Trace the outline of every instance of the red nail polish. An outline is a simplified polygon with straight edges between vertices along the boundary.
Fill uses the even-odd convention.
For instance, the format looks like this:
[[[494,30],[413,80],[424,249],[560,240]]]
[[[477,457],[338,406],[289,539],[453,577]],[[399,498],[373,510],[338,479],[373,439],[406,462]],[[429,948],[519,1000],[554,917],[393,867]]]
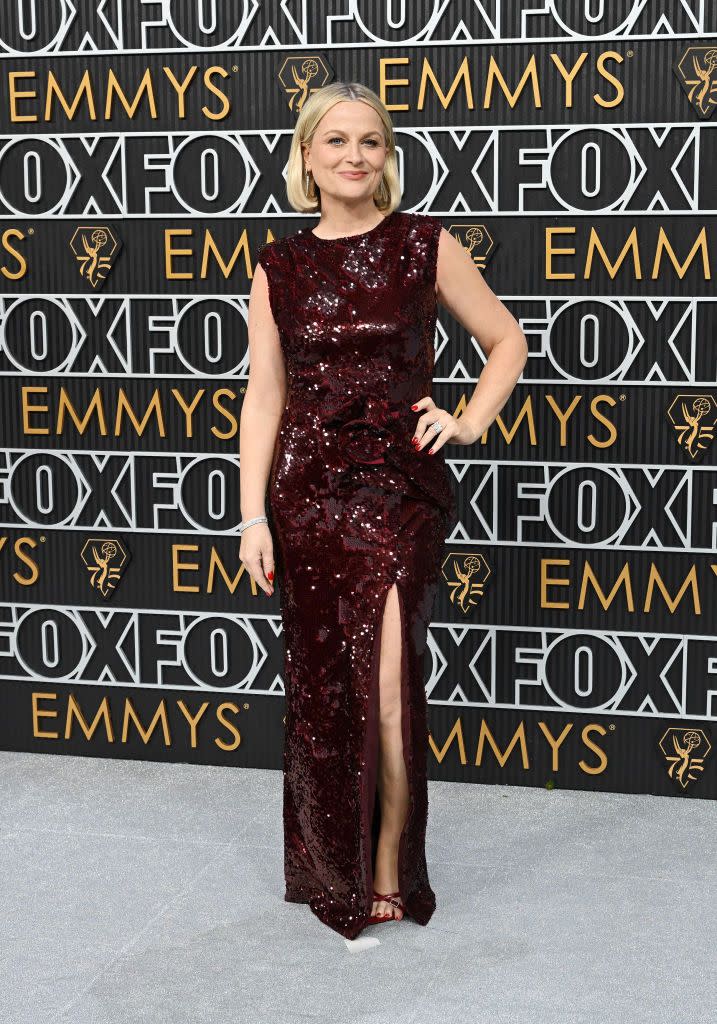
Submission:
[[[267,578],[271,581],[273,581],[274,575],[273,571],[271,571],[267,573]]]
[[[414,404],[410,407],[414,410],[417,410],[418,406],[415,404]]]
[[[431,448],[433,449],[429,449],[429,454],[433,454],[435,450],[435,449]]]

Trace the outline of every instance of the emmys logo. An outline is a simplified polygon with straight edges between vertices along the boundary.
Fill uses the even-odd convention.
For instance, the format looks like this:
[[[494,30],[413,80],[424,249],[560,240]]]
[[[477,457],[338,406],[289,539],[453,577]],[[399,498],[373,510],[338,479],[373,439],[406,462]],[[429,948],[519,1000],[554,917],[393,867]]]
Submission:
[[[103,282],[112,266],[121,244],[109,227],[103,226],[85,226],[77,228],[69,244],[80,266],[80,274],[95,288]]]
[[[94,538],[87,541],[82,549],[81,556],[90,575],[90,584],[95,589],[105,598],[111,597],[117,583],[123,574],[129,559],[129,554],[120,542],[116,539],[104,538],[100,539]]]
[[[700,729],[693,728],[681,729],[672,727],[666,730],[658,743],[669,765],[668,775],[684,789],[692,782],[702,777],[694,773],[703,771],[703,764],[711,749],[711,745],[704,731]],[[697,758],[694,754],[696,750],[701,750],[702,756]]]
[[[490,569],[484,557],[480,553],[462,554],[455,554],[451,553],[446,558],[442,566],[442,574],[447,583],[450,590],[450,601],[466,614],[477,602],[482,597],[485,582],[490,574]]]
[[[693,46],[688,48],[679,60],[674,64],[673,68],[691,103],[701,118],[709,118],[717,105],[717,46]]]
[[[281,68],[278,75],[279,80],[285,92],[289,98],[289,108],[296,113],[300,112],[311,92],[326,85],[334,73],[323,58],[319,55],[312,57],[293,56],[286,59]]]
[[[496,245],[485,225],[450,225],[448,231],[463,245],[475,264],[480,270],[484,270],[488,261],[492,256]]]
[[[712,396],[703,394],[694,396],[678,395],[667,410],[667,415],[675,430],[679,446],[694,460],[702,456],[713,440],[715,424],[717,417],[717,404]]]

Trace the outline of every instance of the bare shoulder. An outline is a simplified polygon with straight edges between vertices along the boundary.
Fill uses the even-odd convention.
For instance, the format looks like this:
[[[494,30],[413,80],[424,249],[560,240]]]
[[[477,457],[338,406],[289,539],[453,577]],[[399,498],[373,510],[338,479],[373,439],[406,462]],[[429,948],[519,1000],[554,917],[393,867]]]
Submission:
[[[494,292],[468,249],[445,228],[440,233],[436,281],[437,300],[475,339],[487,355],[501,338],[510,333],[522,333],[516,320]]]
[[[466,258],[473,266],[473,261],[460,241],[444,227],[442,225],[439,234],[439,259],[446,261],[461,261],[465,262]]]
[[[451,295],[455,295],[461,288],[470,287],[480,290],[484,282],[481,274],[468,251],[449,230],[441,226],[438,236],[438,253],[435,277],[435,292],[439,299],[448,299]]]

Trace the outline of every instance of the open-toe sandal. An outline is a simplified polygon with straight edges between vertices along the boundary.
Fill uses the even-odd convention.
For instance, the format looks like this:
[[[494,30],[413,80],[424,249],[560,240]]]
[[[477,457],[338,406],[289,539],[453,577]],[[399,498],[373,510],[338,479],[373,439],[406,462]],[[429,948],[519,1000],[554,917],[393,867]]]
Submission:
[[[383,894],[374,891],[373,894],[374,901],[381,901],[386,902],[399,909],[405,913],[405,907],[398,891],[393,893]],[[371,915],[369,919],[369,924],[384,922],[390,920],[399,920],[393,912],[387,914]]]

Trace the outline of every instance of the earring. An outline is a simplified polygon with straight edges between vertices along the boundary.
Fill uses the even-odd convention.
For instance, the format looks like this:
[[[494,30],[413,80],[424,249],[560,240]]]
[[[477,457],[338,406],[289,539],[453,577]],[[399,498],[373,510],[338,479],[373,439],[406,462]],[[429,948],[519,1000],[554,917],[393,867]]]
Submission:
[[[310,180],[309,176],[309,172],[307,169],[306,174],[306,185],[305,190],[307,197],[309,196]]]

